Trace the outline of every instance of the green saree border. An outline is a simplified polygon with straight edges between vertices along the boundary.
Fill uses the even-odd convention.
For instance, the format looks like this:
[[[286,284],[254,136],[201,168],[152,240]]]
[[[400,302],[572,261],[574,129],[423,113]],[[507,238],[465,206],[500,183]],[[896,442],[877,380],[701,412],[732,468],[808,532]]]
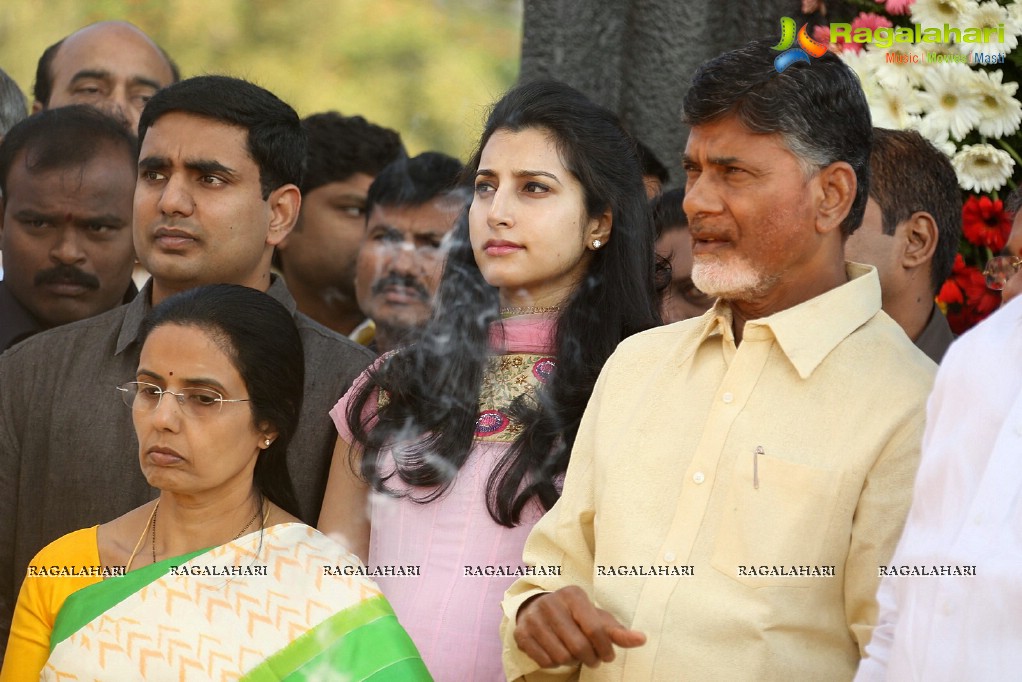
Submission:
[[[343,672],[347,681],[402,682],[432,681],[432,677],[427,670],[413,642],[398,622],[391,607],[384,597],[377,596],[335,614],[307,632],[241,678],[241,682],[300,682],[324,679],[323,670]]]
[[[52,653],[56,646],[107,611],[143,588],[168,574],[170,567],[180,565],[213,548],[205,548],[192,553],[172,557],[114,578],[108,578],[77,591],[68,596],[56,617],[50,640],[50,652]]]

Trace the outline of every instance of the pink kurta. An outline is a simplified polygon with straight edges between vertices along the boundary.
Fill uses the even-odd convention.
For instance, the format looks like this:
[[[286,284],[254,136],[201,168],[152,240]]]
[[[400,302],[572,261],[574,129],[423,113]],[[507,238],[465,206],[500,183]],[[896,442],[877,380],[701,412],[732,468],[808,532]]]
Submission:
[[[499,525],[490,517],[486,505],[486,485],[490,472],[518,433],[518,425],[508,420],[502,409],[516,396],[546,382],[553,368],[554,320],[534,315],[508,319],[491,329],[491,345],[503,354],[494,356],[484,381],[474,444],[470,455],[445,495],[427,505],[374,493],[372,497],[369,567],[420,566],[421,576],[379,576],[375,578],[437,681],[503,681],[500,630],[502,594],[515,581],[515,575],[488,575],[484,573],[512,573],[521,566],[522,549],[529,532],[543,512],[535,501],[523,511],[520,525],[512,529]],[[345,419],[350,390],[330,412],[342,438],[351,443],[352,436]],[[408,490],[395,475],[387,484],[395,489]],[[365,374],[354,385],[365,382]],[[419,498],[427,491],[417,490]]]

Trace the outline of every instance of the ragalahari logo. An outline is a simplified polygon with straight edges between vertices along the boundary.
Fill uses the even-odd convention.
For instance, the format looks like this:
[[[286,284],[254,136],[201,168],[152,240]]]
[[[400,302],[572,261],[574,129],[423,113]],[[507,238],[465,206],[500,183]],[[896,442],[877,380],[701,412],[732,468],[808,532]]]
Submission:
[[[776,72],[781,73],[789,66],[798,61],[810,63],[810,57],[818,58],[827,52],[827,46],[808,36],[807,31],[807,24],[803,24],[797,33],[798,46],[793,47],[796,40],[796,22],[790,17],[782,17],[780,21],[782,34],[780,42],[771,49],[784,51],[774,59],[774,65]]]

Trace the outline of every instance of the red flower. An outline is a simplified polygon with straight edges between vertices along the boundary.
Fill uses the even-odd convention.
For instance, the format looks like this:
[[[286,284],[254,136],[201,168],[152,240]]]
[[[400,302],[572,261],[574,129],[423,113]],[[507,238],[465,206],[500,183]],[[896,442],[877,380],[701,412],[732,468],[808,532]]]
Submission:
[[[878,0],[879,2],[884,3],[886,12],[893,15],[904,15],[909,13],[911,5],[914,4],[915,0]]]
[[[961,254],[956,254],[951,277],[944,283],[937,297],[937,302],[945,312],[950,326],[955,334],[961,334],[996,310],[1000,302],[1000,294],[986,288],[984,277],[979,269],[966,265]]]
[[[952,306],[964,304],[964,293],[953,277],[951,277],[944,282],[937,296],[938,303],[944,304],[940,307],[947,313]]]
[[[963,234],[969,242],[978,246],[985,246],[995,253],[1001,252],[1011,231],[1012,221],[1012,215],[1004,210],[1002,200],[992,200],[987,196],[979,196],[973,195],[968,198],[963,207],[962,213],[963,227]]]

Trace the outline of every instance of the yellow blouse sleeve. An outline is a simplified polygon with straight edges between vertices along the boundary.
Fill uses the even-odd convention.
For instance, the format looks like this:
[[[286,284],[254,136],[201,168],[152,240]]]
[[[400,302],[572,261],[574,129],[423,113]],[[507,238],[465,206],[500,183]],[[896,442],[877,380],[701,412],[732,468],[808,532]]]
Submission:
[[[0,675],[0,682],[17,682],[37,679],[50,654],[50,638],[56,617],[67,597],[78,590],[100,581],[101,577],[87,574],[97,571],[82,570],[78,567],[91,568],[100,564],[97,539],[97,526],[65,535],[46,546],[32,560],[21,588],[13,616],[11,631]],[[72,573],[85,573],[86,575],[68,575]]]

